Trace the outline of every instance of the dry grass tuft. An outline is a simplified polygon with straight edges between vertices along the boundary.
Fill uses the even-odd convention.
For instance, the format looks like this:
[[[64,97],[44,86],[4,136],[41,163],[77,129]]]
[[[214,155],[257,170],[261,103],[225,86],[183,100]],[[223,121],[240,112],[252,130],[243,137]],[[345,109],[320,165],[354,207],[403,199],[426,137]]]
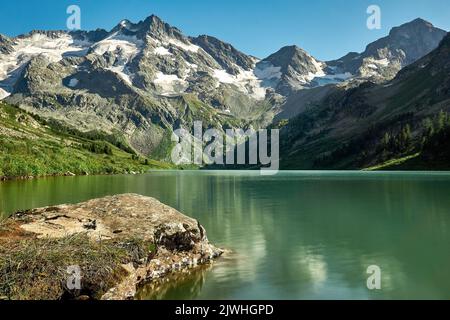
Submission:
[[[46,239],[24,238],[16,239],[9,237],[16,227],[2,223],[0,227],[0,233],[9,232],[8,237],[0,237],[0,297],[5,297],[14,300],[49,300],[72,299],[82,295],[86,295],[92,298],[98,298],[110,288],[119,282],[127,273],[120,265],[132,262],[136,264],[148,255],[148,244],[138,240],[130,240],[118,242],[110,241],[92,241],[85,235],[78,235],[57,239]],[[67,268],[75,265],[81,268],[81,290],[68,290],[67,285],[68,274]]]

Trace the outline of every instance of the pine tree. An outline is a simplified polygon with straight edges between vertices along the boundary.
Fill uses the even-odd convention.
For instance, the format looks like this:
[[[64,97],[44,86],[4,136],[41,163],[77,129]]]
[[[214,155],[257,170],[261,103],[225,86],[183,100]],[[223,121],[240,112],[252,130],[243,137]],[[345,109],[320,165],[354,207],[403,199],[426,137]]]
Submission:
[[[424,132],[425,137],[428,138],[432,136],[434,134],[435,130],[433,122],[430,118],[426,118],[423,122]]]
[[[448,116],[447,113],[442,110],[441,110],[438,115],[437,118],[437,131],[440,131],[444,129],[447,124],[448,120]]]
[[[401,131],[400,135],[399,136],[399,148],[401,152],[402,152],[406,151],[409,147],[411,140],[411,130],[409,124],[407,124]]]
[[[382,145],[384,149],[388,149],[390,147],[391,139],[391,135],[387,132],[386,132],[383,137],[382,140]]]

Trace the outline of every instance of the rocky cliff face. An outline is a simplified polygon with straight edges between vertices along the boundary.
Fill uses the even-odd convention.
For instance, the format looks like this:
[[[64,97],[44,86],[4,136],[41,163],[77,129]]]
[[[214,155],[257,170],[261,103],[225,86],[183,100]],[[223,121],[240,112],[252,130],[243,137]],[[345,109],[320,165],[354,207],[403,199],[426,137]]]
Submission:
[[[228,72],[228,73],[236,76],[240,73],[242,69],[249,71],[254,69],[255,63],[257,59],[250,56],[246,55],[241,52],[237,50],[230,44],[223,42],[217,38],[206,35],[203,35],[195,38],[191,38],[192,42],[200,47],[218,62],[222,68]]]

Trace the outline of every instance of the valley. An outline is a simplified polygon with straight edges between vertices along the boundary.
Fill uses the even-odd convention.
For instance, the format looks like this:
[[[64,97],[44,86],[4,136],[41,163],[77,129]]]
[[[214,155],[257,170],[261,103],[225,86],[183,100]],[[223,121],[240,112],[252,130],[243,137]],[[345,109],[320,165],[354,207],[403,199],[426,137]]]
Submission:
[[[389,35],[372,43],[361,53],[351,53],[334,61],[320,61],[296,45],[284,47],[267,58],[261,59],[242,53],[231,45],[209,35],[191,37],[153,15],[135,24],[125,19],[110,31],[98,29],[94,31],[35,31],[12,38],[0,35],[0,100],[46,121],[55,122],[83,134],[96,131],[103,137],[118,137],[135,158],[154,159],[156,164],[170,162],[171,138],[174,131],[181,128],[192,129],[195,121],[201,121],[205,129],[214,128],[224,132],[229,128],[257,129],[281,127],[281,165],[283,169],[348,169],[387,168],[384,164],[420,153],[425,143],[425,122],[435,125],[440,112],[449,113],[448,77],[446,73],[448,62],[448,48],[440,44],[447,32],[420,18],[391,29]],[[408,145],[398,141],[402,131],[408,131]],[[2,130],[3,139],[12,139],[10,131]],[[425,164],[414,166],[421,169],[431,169]],[[121,173],[128,170],[111,170]]]
[[[4,24],[0,40],[0,300],[132,300],[294,300],[329,299],[363,300],[446,299],[450,298],[450,247],[450,33],[416,16],[420,15],[442,26],[442,14],[431,14],[416,4],[414,14],[384,21],[384,12],[396,7],[390,2],[383,4],[383,30],[361,23],[361,37],[355,30],[366,14],[355,4],[337,5],[289,1],[280,5],[280,16],[271,8],[257,7],[269,20],[251,5],[222,2],[234,15],[216,10],[225,20],[223,26],[206,7],[219,5],[208,0],[196,11],[192,2],[183,10],[164,0],[167,10],[150,10],[187,27],[186,33],[155,15],[141,15],[148,4],[110,6],[98,1],[59,10],[53,2],[47,15],[57,22],[59,16],[79,21],[77,30],[50,30],[56,25],[33,23],[31,28],[42,27],[47,30],[32,30],[19,19]],[[175,314],[211,316],[218,308],[200,310],[181,303]],[[255,27],[247,47],[235,32]],[[324,18],[325,9],[331,11],[333,21]],[[197,22],[206,30],[190,29]],[[137,21],[121,20],[125,14]],[[263,40],[264,50],[258,48],[258,40]],[[338,11],[346,21],[336,19]],[[233,39],[233,45],[220,39]],[[253,20],[242,19],[241,12]]]

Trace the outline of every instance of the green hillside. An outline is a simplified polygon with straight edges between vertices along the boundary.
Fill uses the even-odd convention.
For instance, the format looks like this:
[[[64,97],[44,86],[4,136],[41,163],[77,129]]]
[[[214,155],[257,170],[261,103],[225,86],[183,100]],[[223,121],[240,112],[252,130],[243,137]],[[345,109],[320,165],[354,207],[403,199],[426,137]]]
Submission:
[[[57,175],[82,175],[105,174],[136,173],[144,172],[150,169],[170,169],[170,165],[138,156],[119,136],[108,135],[97,132],[84,133],[72,128],[68,128],[56,121],[46,121],[10,105],[0,103],[0,179],[22,178]]]

